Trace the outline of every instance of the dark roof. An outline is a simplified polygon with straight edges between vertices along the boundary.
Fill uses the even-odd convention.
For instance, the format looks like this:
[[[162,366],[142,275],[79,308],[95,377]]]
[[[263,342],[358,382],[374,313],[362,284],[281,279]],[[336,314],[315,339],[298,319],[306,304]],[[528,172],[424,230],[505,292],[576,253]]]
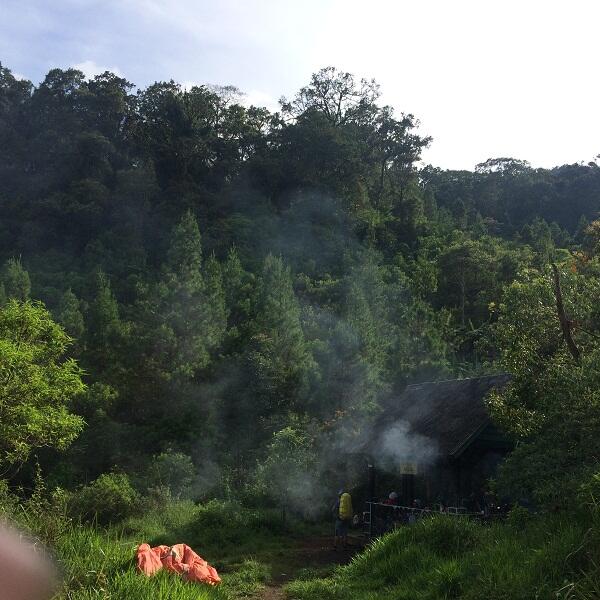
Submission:
[[[411,432],[424,436],[435,442],[440,456],[458,456],[490,423],[490,416],[484,401],[489,392],[494,388],[501,388],[510,380],[510,376],[505,374],[465,379],[423,383],[407,386],[401,396],[390,403],[378,421],[376,429],[382,429],[397,421],[403,421],[409,425]]]

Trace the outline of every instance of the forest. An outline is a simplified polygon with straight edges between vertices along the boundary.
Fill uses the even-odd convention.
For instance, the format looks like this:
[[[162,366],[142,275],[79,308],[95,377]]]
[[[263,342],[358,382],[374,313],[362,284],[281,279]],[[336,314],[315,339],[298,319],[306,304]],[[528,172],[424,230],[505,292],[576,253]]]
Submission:
[[[293,98],[282,98],[277,112],[246,104],[242,91],[230,86],[182,86],[171,80],[142,89],[110,71],[90,78],[76,69],[53,69],[36,85],[0,68],[0,508],[56,549],[60,561],[86,543],[73,523],[89,524],[89,540],[115,534],[116,526],[159,538],[191,528],[209,551],[219,554],[201,534],[202,522],[241,554],[220,565],[238,579],[218,597],[251,597],[268,579],[260,564],[242,560],[260,553],[251,544],[271,544],[264,528],[286,528],[277,515],[283,503],[300,528],[314,526],[335,495],[337,460],[358,448],[385,404],[411,383],[503,373],[513,376],[507,388],[487,399],[491,415],[515,446],[491,484],[498,495],[515,500],[526,497],[535,514],[517,506],[497,531],[428,523],[381,539],[346,567],[289,584],[289,598],[385,598],[393,587],[396,598],[593,598],[600,594],[600,573],[592,557],[600,547],[600,283],[600,165],[593,161],[541,169],[513,157],[490,158],[470,171],[444,170],[422,163],[421,152],[436,141],[422,134],[417,117],[381,104],[379,84],[330,67],[319,70]],[[464,552],[501,544],[537,559],[536,569],[522,569],[517,551],[509,561],[516,571],[510,592],[477,578]],[[66,566],[67,582],[59,598],[141,598],[152,592],[88,583],[90,567]],[[408,561],[438,575],[430,590],[413,572],[396,580]],[[368,572],[381,572],[382,590],[364,591],[356,581]],[[141,512],[161,511],[168,524],[136,523]],[[228,522],[254,534],[254,539],[227,538]],[[424,547],[443,536],[457,545],[425,553]],[[565,321],[556,307],[556,281],[562,291]],[[423,555],[402,559],[408,542]],[[184,591],[154,597],[187,598]],[[119,582],[135,586],[131,572]],[[121,554],[108,569],[120,569]]]

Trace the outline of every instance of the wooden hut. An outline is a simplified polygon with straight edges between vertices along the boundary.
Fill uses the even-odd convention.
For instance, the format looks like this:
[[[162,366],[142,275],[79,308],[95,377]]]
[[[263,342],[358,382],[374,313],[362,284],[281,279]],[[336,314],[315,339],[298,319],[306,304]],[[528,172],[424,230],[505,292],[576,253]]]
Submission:
[[[499,464],[511,447],[511,443],[492,422],[485,401],[490,392],[505,385],[511,379],[507,374],[408,385],[403,394],[389,403],[376,425],[370,446],[370,452],[380,476],[379,493],[387,473],[388,487],[396,486],[402,503],[408,504],[417,498],[426,504],[438,501],[457,506],[479,498],[488,479],[493,476]],[[398,453],[390,452],[390,443],[394,445],[394,438],[388,436],[387,447],[383,450],[380,442],[387,430],[400,422],[408,436],[412,436],[411,450],[402,455],[406,440],[398,440]],[[423,452],[419,452],[419,446],[423,446]]]

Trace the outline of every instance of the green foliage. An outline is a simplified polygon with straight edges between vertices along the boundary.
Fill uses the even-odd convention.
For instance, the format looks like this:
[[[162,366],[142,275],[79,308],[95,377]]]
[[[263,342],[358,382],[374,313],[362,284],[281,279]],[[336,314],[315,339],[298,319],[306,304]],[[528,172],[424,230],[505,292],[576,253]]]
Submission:
[[[202,253],[200,233],[196,219],[188,210],[172,231],[169,248],[161,277],[148,300],[145,310],[149,311],[148,318],[155,327],[148,342],[154,346],[155,359],[161,367],[161,375],[166,379],[176,376],[191,377],[209,364],[211,350],[221,342],[225,328],[226,318],[220,270],[213,260],[208,261],[208,279],[206,283],[202,271]]]
[[[96,480],[74,492],[69,502],[69,508],[73,515],[86,520],[93,520],[103,524],[119,522],[135,513],[140,507],[140,500],[139,496],[132,486],[127,475],[120,473],[110,473],[99,476]]]
[[[290,270],[284,264],[281,258],[269,255],[265,259],[258,288],[257,309],[257,317],[255,321],[255,332],[248,357],[248,365],[254,394],[260,402],[269,399],[263,414],[273,414],[273,411],[286,411],[294,408],[304,392],[307,370],[311,362],[300,321],[300,307],[293,290]]]
[[[45,447],[64,449],[69,446],[82,429],[83,423],[81,418],[69,412],[69,406],[74,398],[85,390],[81,377],[82,373],[74,360],[63,358],[72,341],[61,327],[52,321],[50,315],[41,303],[11,301],[0,310],[0,464],[5,465],[24,462],[35,449]]]
[[[308,426],[289,426],[273,434],[272,441],[268,444],[265,458],[258,466],[256,474],[256,483],[266,497],[270,497],[278,501],[284,510],[299,512],[304,515],[308,515],[312,510],[321,508],[314,496],[313,482],[318,466],[318,459],[315,438],[307,433]]]
[[[568,319],[577,325],[573,327],[573,338],[582,356],[578,361],[569,352],[562,334],[550,275],[529,271],[508,287],[498,308],[498,319],[492,330],[492,343],[500,351],[499,364],[513,375],[512,382],[502,391],[492,394],[489,404],[497,420],[522,441],[502,468],[499,479],[500,487],[514,498],[525,496],[548,505],[561,505],[573,501],[579,485],[595,467],[599,448],[597,432],[600,421],[598,387],[600,380],[600,347],[597,336],[600,326],[596,307],[600,297],[598,267],[595,263],[582,264],[572,261],[561,272],[561,287]]]
[[[24,301],[30,298],[31,284],[28,272],[24,270],[20,259],[11,258],[5,263],[2,275],[2,280],[6,296],[20,301]]]
[[[0,513],[7,515],[13,514],[17,510],[19,499],[16,495],[12,493],[9,484],[6,480],[2,479],[0,482]]]
[[[80,302],[73,292],[69,288],[63,295],[61,299],[57,315],[57,320],[64,328],[68,335],[72,337],[75,341],[82,338],[85,330],[84,319],[83,315],[80,309]]]
[[[280,509],[269,509],[264,507],[252,509],[244,506],[236,501],[222,501],[212,500],[202,504],[195,504],[190,501],[174,501],[159,509],[140,513],[140,515],[126,520],[123,526],[127,535],[133,535],[138,540],[145,540],[152,544],[167,544],[184,540],[217,568],[230,572],[244,565],[250,557],[262,562],[275,559],[288,549],[292,540],[304,533],[311,531],[309,527],[291,518],[287,518],[284,524]]]
[[[598,307],[597,225],[600,171],[595,163],[539,170],[516,158],[492,158],[468,173],[419,166],[420,154],[431,140],[417,134],[417,118],[381,105],[378,84],[329,67],[318,71],[278,113],[243,105],[237,89],[200,86],[187,90],[174,82],[158,82],[133,94],[131,82],[108,72],[89,79],[77,69],[52,69],[38,86],[18,79],[0,66],[0,255],[5,264],[0,283],[0,307],[11,299],[41,298],[75,342],[63,348],[83,366],[88,392],[68,401],[66,393],[41,404],[39,387],[26,370],[11,403],[24,409],[2,441],[15,466],[28,458],[36,447],[71,447],[59,458],[47,450],[40,454],[48,480],[69,488],[116,468],[142,478],[153,454],[169,465],[168,448],[189,457],[197,471],[215,471],[194,492],[221,486],[230,497],[251,491],[264,500],[264,486],[253,477],[257,462],[274,471],[287,443],[307,444],[307,424],[321,435],[317,451],[326,453],[333,442],[350,445],[360,439],[381,407],[409,383],[502,370],[514,374],[513,384],[489,402],[496,417],[520,442],[498,481],[502,489],[550,504],[569,498],[594,469],[598,452]],[[549,259],[564,262],[565,299],[583,359],[575,365],[566,351],[555,316],[553,294],[544,270]],[[181,457],[181,483],[164,483],[169,466],[160,466],[153,485],[157,503],[186,492],[190,461]],[[302,450],[290,460],[291,472],[307,470]],[[438,576],[450,586],[455,571],[451,565]],[[13,341],[9,353],[14,359],[23,348]],[[69,360],[57,359],[67,375]],[[0,427],[11,427],[1,411]],[[27,441],[15,439],[29,428]],[[26,481],[29,466],[18,476]]]
[[[507,516],[507,524],[515,528],[516,530],[520,530],[525,527],[531,518],[530,512],[524,507],[518,505],[514,505],[511,509]]]
[[[87,526],[76,526],[67,531],[56,546],[56,554],[64,574],[62,587],[56,599],[64,600],[84,600],[110,597],[140,599],[155,598],[161,600],[169,600],[175,598],[179,600],[230,600],[252,596],[261,591],[269,575],[268,570],[264,565],[254,560],[246,560],[237,565],[235,572],[222,573],[223,583],[216,588],[187,582],[171,573],[161,573],[149,579],[137,572],[133,558],[144,533],[138,530],[125,537],[119,529],[105,531]],[[215,555],[195,547],[211,564],[215,564]]]
[[[147,478],[147,483],[149,487],[158,488],[167,488],[171,497],[178,498],[188,496],[192,491],[192,485],[194,481],[196,470],[191,458],[186,454],[170,450],[155,456],[150,466]]]

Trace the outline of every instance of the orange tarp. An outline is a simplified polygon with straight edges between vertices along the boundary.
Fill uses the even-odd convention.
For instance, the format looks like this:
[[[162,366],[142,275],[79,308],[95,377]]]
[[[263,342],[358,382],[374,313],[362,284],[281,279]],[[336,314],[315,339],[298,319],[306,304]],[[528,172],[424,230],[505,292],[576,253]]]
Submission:
[[[180,574],[185,580],[205,583],[215,585],[222,582],[216,570],[197,554],[188,546],[184,544],[177,544],[171,547],[163,545],[152,548],[146,542],[138,547],[136,555],[138,570],[147,575],[151,576],[162,568]]]

